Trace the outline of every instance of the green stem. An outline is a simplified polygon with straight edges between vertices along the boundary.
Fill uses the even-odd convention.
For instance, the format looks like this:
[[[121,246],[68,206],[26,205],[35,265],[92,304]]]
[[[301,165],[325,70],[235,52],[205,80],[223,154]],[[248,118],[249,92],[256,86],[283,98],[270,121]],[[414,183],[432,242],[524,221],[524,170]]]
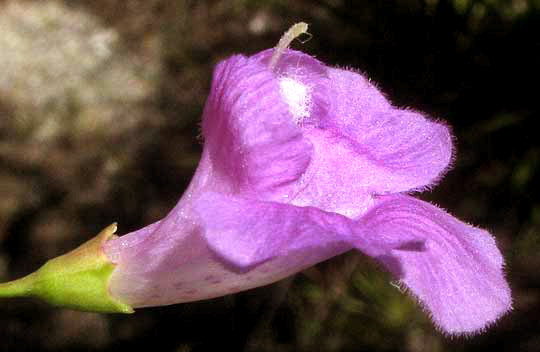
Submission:
[[[116,265],[107,258],[103,251],[103,244],[115,235],[116,224],[112,224],[95,237],[73,250],[61,256],[50,260],[35,272],[17,280],[0,284],[0,298],[30,296],[36,297],[54,305],[85,311],[119,313],[133,313],[132,307],[110,295],[108,287],[109,279]]]
[[[31,274],[19,279],[4,283],[0,283],[0,298],[17,297],[26,297],[31,295],[33,287],[35,280],[35,274]]]

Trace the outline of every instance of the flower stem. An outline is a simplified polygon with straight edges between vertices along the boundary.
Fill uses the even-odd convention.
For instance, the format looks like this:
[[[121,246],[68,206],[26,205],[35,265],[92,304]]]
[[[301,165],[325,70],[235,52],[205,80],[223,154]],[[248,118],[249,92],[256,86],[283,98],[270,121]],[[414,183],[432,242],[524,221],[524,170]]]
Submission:
[[[0,298],[15,297],[22,297],[31,295],[32,288],[34,281],[34,274],[29,275],[25,277],[8,282],[0,284]]]
[[[108,287],[109,279],[116,265],[107,258],[103,251],[103,244],[114,236],[117,226],[113,224],[106,228],[93,238],[75,249],[65,254],[47,261],[44,265],[35,272],[24,277],[7,283],[0,284],[0,298],[28,296],[39,298],[53,305],[86,311],[120,313],[133,313],[132,307],[118,300],[110,295]]]

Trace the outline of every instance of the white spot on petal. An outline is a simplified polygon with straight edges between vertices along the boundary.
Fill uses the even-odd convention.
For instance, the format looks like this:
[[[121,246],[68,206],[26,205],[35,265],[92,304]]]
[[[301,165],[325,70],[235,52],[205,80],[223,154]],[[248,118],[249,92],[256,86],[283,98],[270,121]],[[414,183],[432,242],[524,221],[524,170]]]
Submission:
[[[280,92],[287,104],[296,124],[301,124],[304,118],[309,117],[310,113],[310,108],[311,102],[309,88],[300,82],[290,77],[284,77],[280,79]]]

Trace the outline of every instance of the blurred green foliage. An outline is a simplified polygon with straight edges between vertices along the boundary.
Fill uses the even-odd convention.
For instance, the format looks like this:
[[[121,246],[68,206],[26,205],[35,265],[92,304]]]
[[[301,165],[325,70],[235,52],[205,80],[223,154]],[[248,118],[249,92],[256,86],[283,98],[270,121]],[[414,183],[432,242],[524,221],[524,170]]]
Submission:
[[[504,253],[515,300],[514,311],[481,336],[449,339],[435,329],[420,307],[393,285],[392,278],[368,259],[352,252],[321,264],[291,279],[274,285],[210,301],[141,310],[129,317],[108,316],[52,309],[37,302],[0,301],[0,323],[3,333],[0,349],[8,351],[114,351],[143,348],[162,351],[201,351],[222,349],[253,351],[446,351],[538,351],[540,344],[540,201],[538,189],[540,148],[536,134],[538,107],[540,0],[410,0],[352,1],[348,0],[302,1],[260,0],[254,1],[82,0],[1,0],[0,5],[0,174],[0,279],[4,281],[32,271],[49,258],[73,248],[112,221],[119,221],[121,234],[140,227],[165,215],[182,193],[198,161],[201,146],[198,123],[215,63],[233,53],[250,54],[272,46],[293,22],[306,21],[314,38],[304,44],[292,44],[330,64],[357,68],[373,79],[396,105],[414,108],[448,121],[457,137],[454,168],[434,191],[419,195],[469,222],[491,230]]]

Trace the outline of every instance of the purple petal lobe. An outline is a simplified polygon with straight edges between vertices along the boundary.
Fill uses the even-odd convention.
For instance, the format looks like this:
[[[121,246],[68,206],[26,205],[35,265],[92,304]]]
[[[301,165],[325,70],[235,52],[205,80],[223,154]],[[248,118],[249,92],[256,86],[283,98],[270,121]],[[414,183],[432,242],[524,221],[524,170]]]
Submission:
[[[304,261],[315,263],[352,248],[350,244],[346,243],[354,225],[353,221],[338,214],[327,213],[315,208],[308,207],[302,208],[274,202],[264,202],[225,196],[217,193],[208,193],[203,195],[195,204],[195,209],[201,218],[203,225],[203,235],[206,239],[209,246],[219,255],[227,261],[240,268],[247,268],[261,263],[275,257],[287,257],[291,252],[309,250],[309,256]]]
[[[423,251],[423,239],[416,236],[392,236],[375,238],[364,232],[372,230],[361,220],[353,220],[339,214],[326,212],[313,207],[300,207],[274,202],[261,201],[227,196],[217,193],[207,192],[196,201],[194,207],[201,219],[203,236],[211,248],[222,258],[239,268],[247,268],[277,257],[291,257],[291,253],[297,252],[310,253],[305,259],[313,264],[354,247],[371,256],[383,255],[395,248],[404,248]]]
[[[425,248],[419,251],[404,247],[398,248],[378,258],[414,295],[431,315],[435,323],[444,331],[450,334],[468,334],[480,331],[511,309],[511,293],[503,274],[503,259],[491,235],[487,232],[461,222],[440,209],[428,203],[406,196],[389,196],[366,214],[363,220],[370,234],[375,237],[390,238],[406,237],[423,239]]]
[[[344,242],[342,234],[350,232],[351,221],[341,216],[323,212],[314,208],[301,208],[279,203],[258,201],[224,196],[217,193],[205,193],[195,204],[195,209],[199,214],[204,224],[203,234],[211,248],[222,257],[239,267],[247,267],[259,264],[276,256],[285,256],[290,251],[313,246],[314,251],[334,246],[341,247]]]
[[[308,139],[304,139],[287,102],[281,94],[278,80],[261,61],[240,56],[234,56],[218,64],[215,70],[211,91],[206,104],[202,124],[206,145],[214,168],[231,186],[229,191],[241,193],[256,193],[259,198],[276,200],[285,198],[290,191],[290,185],[296,181],[305,170],[311,159],[312,147]]]
[[[369,168],[373,171],[371,175],[365,175],[364,183],[369,183],[374,192],[379,194],[421,189],[435,182],[446,169],[452,158],[452,137],[447,127],[443,124],[431,121],[418,113],[392,107],[377,89],[362,76],[352,71],[337,69],[330,69],[329,76],[332,85],[330,90],[333,103],[326,124],[330,127],[339,130],[339,134],[348,138],[361,158],[369,162]]]

